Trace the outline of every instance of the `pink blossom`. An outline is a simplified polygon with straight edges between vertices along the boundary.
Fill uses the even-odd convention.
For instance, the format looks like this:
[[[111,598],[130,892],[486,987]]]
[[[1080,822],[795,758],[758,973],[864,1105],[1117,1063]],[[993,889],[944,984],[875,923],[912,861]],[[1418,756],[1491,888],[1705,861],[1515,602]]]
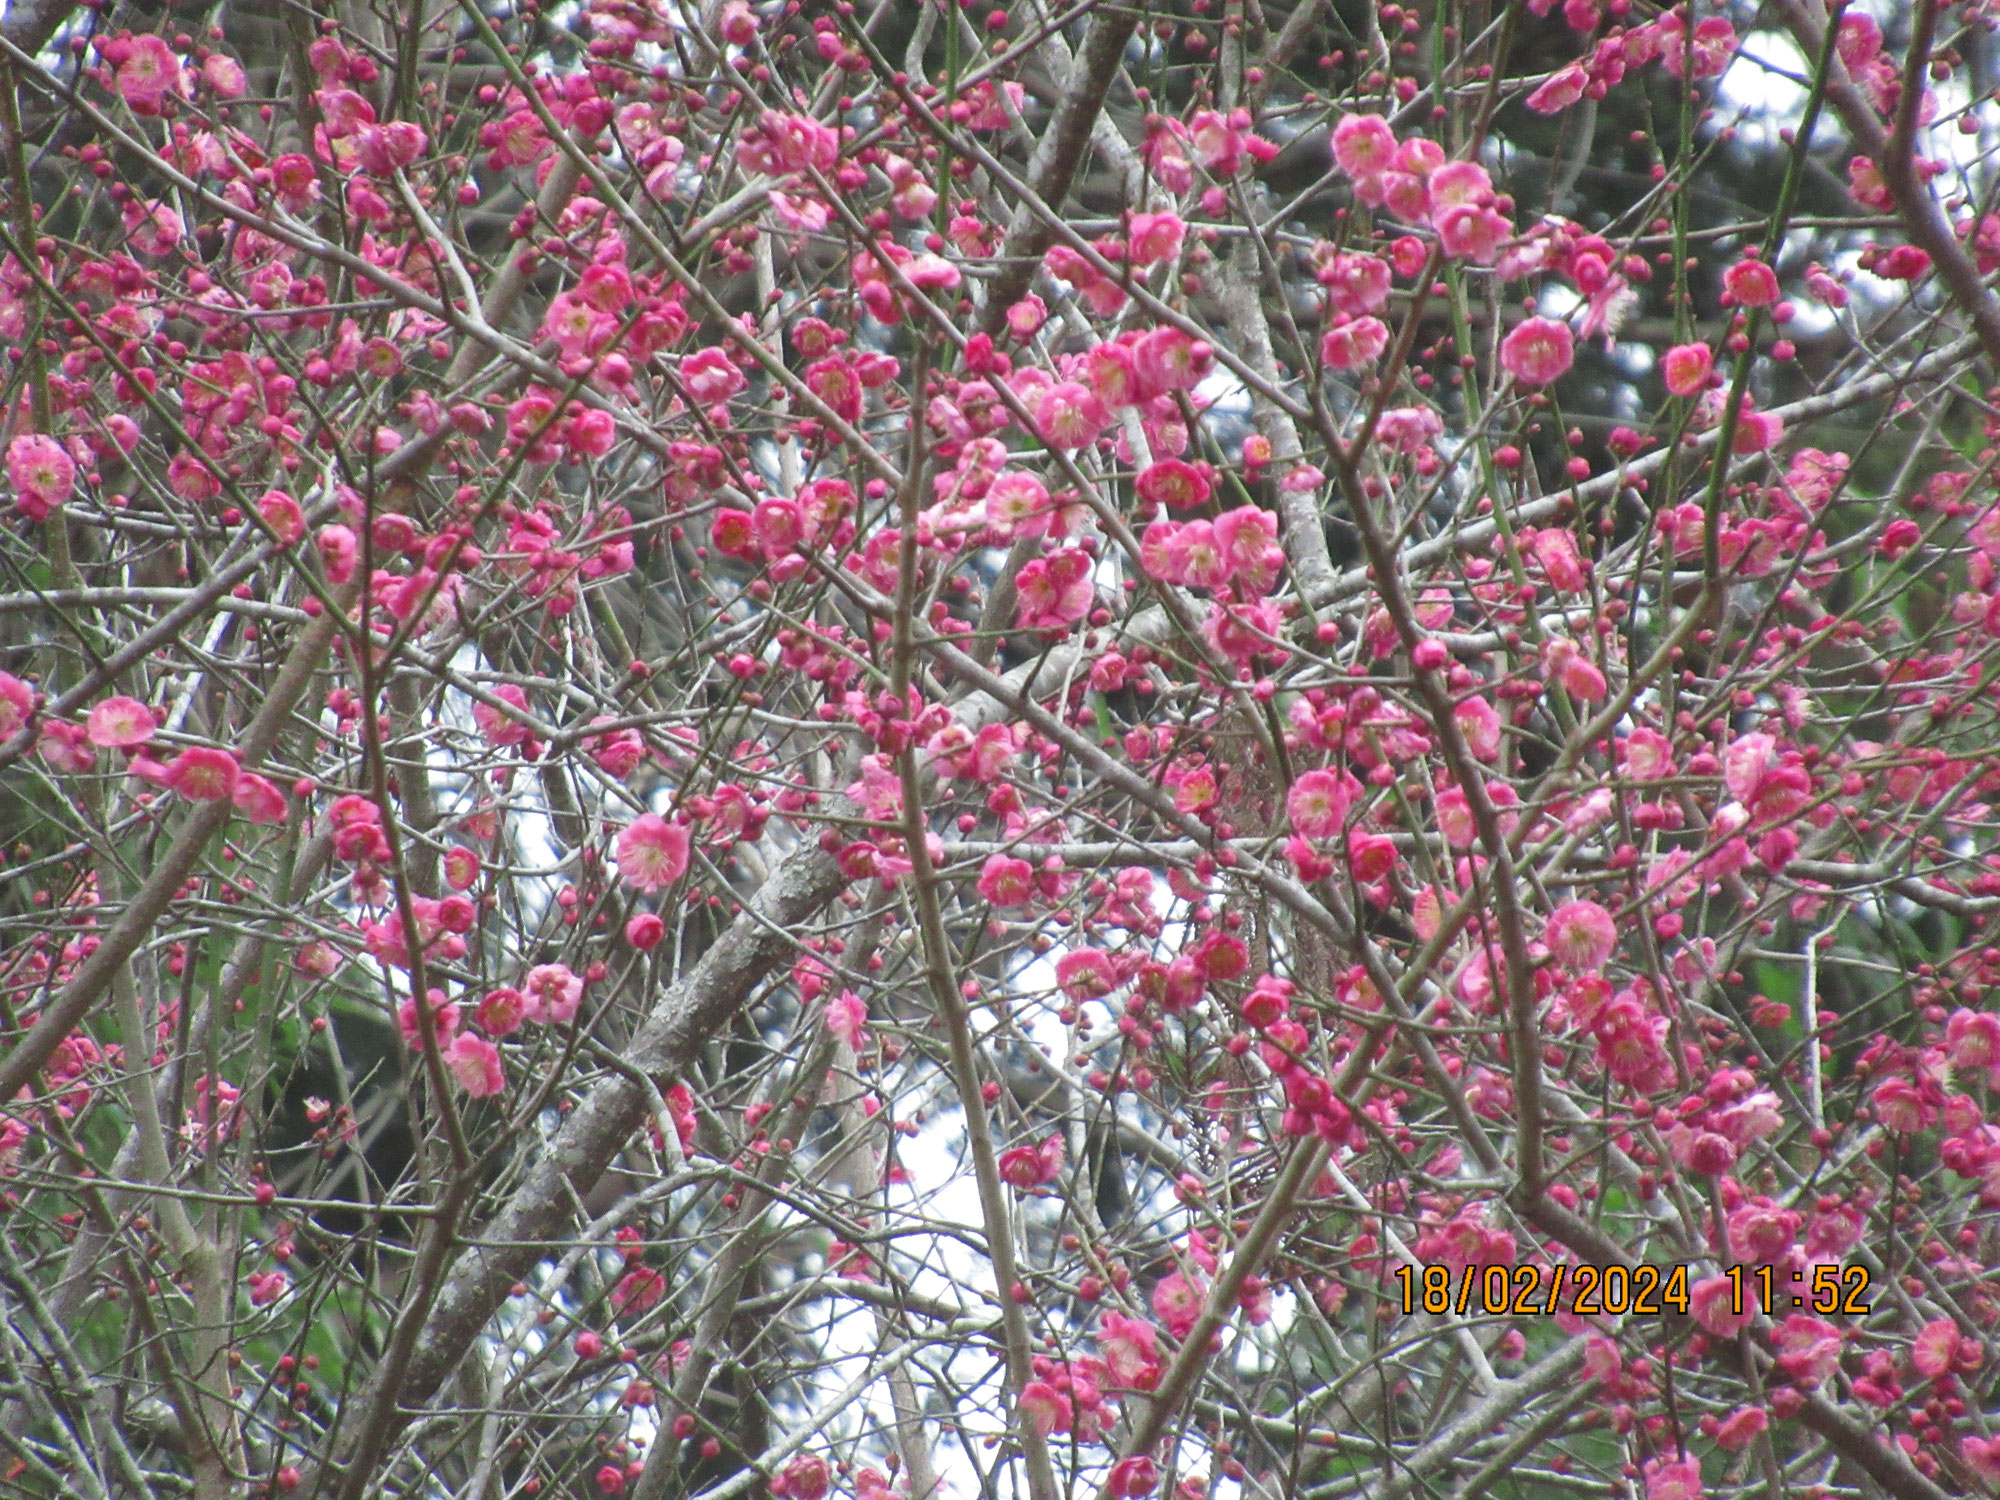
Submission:
[[[354,532],[345,525],[331,524],[320,529],[315,542],[328,582],[337,587],[348,583],[353,577],[359,563],[359,544]]]
[[[213,53],[202,63],[202,79],[218,98],[233,99],[241,97],[247,91],[247,76],[241,64],[223,53]]]
[[[250,1304],[256,1307],[269,1306],[281,1299],[290,1288],[289,1278],[283,1270],[273,1269],[268,1271],[251,1273],[247,1280]]]
[[[680,378],[689,395],[702,406],[711,406],[725,401],[747,387],[747,379],[722,349],[709,347],[690,355],[681,362]]]
[[[1795,1243],[1801,1216],[1793,1211],[1781,1208],[1760,1195],[1730,1213],[1725,1221],[1731,1248],[1739,1258],[1753,1264],[1773,1264],[1783,1259]]]
[[[1329,838],[1344,825],[1353,796],[1339,773],[1319,768],[1305,772],[1295,779],[1287,795],[1287,812],[1294,828],[1307,838]]]
[[[1501,344],[1500,361],[1504,369],[1523,385],[1541,386],[1551,383],[1568,371],[1573,363],[1573,335],[1566,324],[1539,316],[1526,319],[1509,333]]]
[[[1001,1179],[1019,1192],[1029,1192],[1053,1182],[1058,1176],[1064,1155],[1064,1144],[1061,1134],[1052,1134],[1037,1145],[1012,1148],[999,1157],[998,1169]]]
[[[802,1454],[791,1458],[769,1485],[770,1492],[784,1500],[823,1500],[831,1488],[832,1471],[824,1458]]]
[[[1739,413],[1738,422],[1731,444],[1731,452],[1739,456],[1747,456],[1771,450],[1782,440],[1784,432],[1783,418],[1775,412],[1762,412],[1751,409],[1747,400]]]
[[[1440,220],[1446,211],[1454,208],[1483,206],[1492,202],[1494,196],[1490,176],[1484,167],[1473,161],[1458,160],[1440,163],[1428,175],[1426,187],[1434,218]]]
[[[231,796],[240,772],[240,766],[234,755],[221,748],[209,746],[191,746],[180,753],[168,767],[164,783],[168,788],[191,800],[212,801],[225,800]]]
[[[114,87],[136,115],[151,116],[161,114],[168,93],[186,95],[187,87],[181,62],[163,37],[149,33],[125,39],[124,54],[116,63]]]
[[[1740,1452],[1769,1427],[1769,1417],[1762,1407],[1743,1406],[1734,1410],[1720,1424],[1715,1435],[1718,1445],[1728,1452]]]
[[[851,990],[842,990],[840,994],[826,1003],[825,1022],[829,1031],[851,1051],[860,1051],[866,1039],[867,1008],[865,1002]]]
[[[1347,115],[1342,118],[1332,134],[1332,153],[1339,168],[1351,178],[1359,179],[1377,176],[1391,167],[1395,160],[1396,140],[1388,121],[1380,115]]]
[[[1030,1382],[1022,1388],[1018,1404],[1044,1436],[1068,1431],[1073,1419],[1073,1407],[1069,1397],[1059,1392],[1047,1381],[1038,1380]]]
[[[1675,1160],[1688,1171],[1698,1177],[1717,1177],[1733,1167],[1737,1159],[1736,1149],[1728,1139],[1720,1134],[1683,1125],[1670,1127],[1668,1134]]]
[[[79,774],[90,770],[96,765],[96,751],[82,727],[59,719],[48,719],[42,723],[36,751],[46,764],[60,774]]]
[[[1142,500],[1179,509],[1191,509],[1206,503],[1212,494],[1212,486],[1206,474],[1196,466],[1179,459],[1164,459],[1150,465],[1139,473],[1134,486]]]
[[[1712,1117],[1711,1123],[1718,1132],[1737,1146],[1742,1147],[1772,1135],[1783,1126],[1784,1121],[1777,1097],[1768,1091],[1758,1091],[1718,1111]]]
[[[1563,593],[1582,593],[1588,587],[1588,575],[1577,549],[1575,536],[1569,531],[1561,528],[1546,528],[1530,533],[1528,547],[1554,587]]]
[[[1628,993],[1617,996],[1600,1010],[1591,1024],[1603,1064],[1617,1082],[1647,1092],[1672,1079],[1671,1065],[1663,1049],[1669,1027],[1665,1017],[1648,1013],[1635,997]]]
[[[1699,1462],[1693,1459],[1667,1460],[1662,1458],[1650,1461],[1645,1468],[1647,1500],[1702,1500],[1703,1494]]]
[[[1117,979],[1111,955],[1099,949],[1086,947],[1069,951],[1056,964],[1057,985],[1069,999],[1079,1003],[1105,995],[1116,987]]]
[[[641,1265],[628,1270],[611,1291],[610,1302],[614,1314],[620,1317],[647,1312],[661,1301],[667,1289],[663,1273],[648,1267]]]
[[[1158,213],[1134,213],[1129,224],[1129,261],[1135,267],[1146,267],[1162,261],[1170,261],[1179,253],[1186,226],[1178,214],[1167,211]]]
[[[1138,338],[1132,346],[1133,363],[1143,401],[1176,391],[1193,389],[1207,372],[1214,353],[1207,343],[1195,340],[1177,327],[1158,327]]]
[[[1761,732],[1737,736],[1723,756],[1724,788],[1759,820],[1787,815],[1799,805],[1810,788],[1809,776],[1793,757],[1781,755],[1773,735]]]
[[[1795,1313],[1786,1318],[1777,1333],[1778,1366],[1796,1385],[1808,1390],[1815,1388],[1829,1378],[1838,1366],[1842,1345],[1840,1329],[1821,1318]]]
[[[1278,547],[1276,519],[1267,511],[1253,505],[1231,508],[1212,522],[1215,542],[1232,573],[1241,577],[1274,576],[1283,559],[1282,550]]]
[[[754,129],[746,132],[738,148],[738,158],[747,170],[770,175],[801,173],[813,168],[823,172],[832,170],[839,153],[839,138],[833,130],[810,117],[767,109],[761,115]]]
[[[998,474],[988,486],[983,502],[988,526],[1001,537],[1045,535],[1048,531],[1051,517],[1050,497],[1046,486],[1035,476],[1023,471],[1009,469]]]
[[[1173,1271],[1156,1283],[1151,1298],[1152,1309],[1171,1336],[1177,1340],[1185,1340],[1199,1317],[1205,1294],[1204,1284],[1179,1271]]]
[[[1110,1473],[1104,1476],[1104,1500],[1139,1500],[1160,1487],[1160,1466],[1143,1453],[1134,1453],[1112,1465]]]
[[[1379,359],[1388,346],[1389,329],[1378,317],[1366,316],[1333,325],[1323,337],[1320,348],[1321,362],[1333,370],[1346,371],[1371,365]]]
[[[35,692],[27,683],[9,673],[0,670],[0,740],[10,739],[28,722],[35,708]]]
[[[1439,829],[1452,849],[1469,849],[1477,839],[1477,827],[1468,797],[1462,789],[1454,784],[1437,793],[1434,803]]]
[[[459,1021],[459,1006],[446,1001],[442,990],[433,988],[428,991],[429,1002],[428,1009],[435,1037],[441,1049],[447,1048],[457,1033]],[[415,1051],[423,1048],[422,1018],[418,1014],[414,997],[405,996],[399,1003],[397,1014],[399,1032],[406,1046]],[[379,951],[381,944],[370,944]]]
[[[1492,264],[1512,232],[1512,226],[1506,218],[1491,207],[1481,204],[1461,204],[1452,206],[1438,215],[1439,244],[1447,255],[1482,265]]]
[[[1572,62],[1551,75],[1524,100],[1528,108],[1540,114],[1556,115],[1572,107],[1582,99],[1588,82],[1588,75],[1580,64]]]
[[[1009,330],[1017,340],[1029,340],[1048,318],[1046,306],[1039,297],[1031,294],[1011,306],[1006,315]]]
[[[1386,206],[1390,213],[1410,223],[1422,223],[1430,217],[1431,206],[1424,178],[1420,175],[1401,170],[1391,170],[1378,177],[1358,179],[1355,185],[1356,197],[1365,204]]]
[[[1557,961],[1575,973],[1594,973],[1603,966],[1617,946],[1616,922],[1608,911],[1593,901],[1577,900],[1558,907],[1550,914],[1543,939]]]
[[[267,777],[243,771],[237,778],[231,792],[232,803],[252,824],[267,825],[283,823],[286,815],[286,800],[284,794]]]
[[[1276,635],[1281,627],[1281,618],[1275,601],[1261,599],[1253,603],[1219,602],[1202,623],[1203,634],[1219,652],[1240,665],[1247,666],[1260,657],[1282,654],[1282,647],[1276,643]],[[1273,567],[1251,582],[1260,590],[1275,572]]]
[[[296,544],[305,534],[305,518],[303,510],[295,499],[282,490],[270,489],[257,502],[258,514],[279,541],[287,547]]]
[[[2000,1015],[1992,1012],[1976,1012],[1962,1007],[1953,1011],[1947,1020],[1945,1040],[1954,1068],[1970,1074],[2000,1066]]]
[[[575,1018],[583,994],[583,981],[563,963],[538,965],[529,971],[521,987],[530,1005],[526,1013],[529,1019],[560,1025],[567,1024]]]
[[[1422,136],[1413,136],[1399,143],[1393,165],[1393,171],[1425,181],[1448,166],[1457,165],[1472,166],[1479,176],[1474,181],[1490,183],[1483,170],[1472,163],[1450,163],[1441,144]],[[1461,176],[1456,186],[1446,190],[1455,202],[1462,198],[1467,179]]]
[[[1675,770],[1671,744],[1665,737],[1651,728],[1642,727],[1632,731],[1619,745],[1620,758],[1625,775],[1634,781],[1645,782],[1661,779]]]
[[[962,274],[954,264],[937,254],[924,253],[914,256],[904,269],[904,274],[914,288],[924,291],[949,291],[957,288],[962,283]]]
[[[1743,260],[1731,265],[1724,273],[1724,289],[1727,296],[1734,304],[1749,308],[1769,307],[1779,299],[1780,289],[1775,273],[1769,265],[1761,261]]]
[[[635,820],[621,832],[616,842],[615,857],[622,877],[637,890],[650,894],[666,889],[681,878],[689,864],[690,832],[685,824],[671,822],[656,814],[647,813]]]
[[[1707,344],[1691,343],[1671,347],[1661,359],[1665,382],[1670,393],[1683,398],[1696,396],[1705,389],[1713,368],[1713,352]]]
[[[1960,1452],[1967,1465],[1990,1484],[2000,1484],[2000,1437],[1985,1439],[1969,1434],[1960,1439]]]
[[[87,732],[92,743],[100,748],[133,748],[150,740],[155,732],[155,722],[151,710],[137,700],[126,696],[116,696],[101,701],[93,707],[87,722]]]
[[[1375,430],[1376,439],[1387,450],[1406,455],[1421,454],[1443,431],[1442,419],[1435,410],[1427,406],[1392,408],[1382,413]]]
[[[1475,696],[1460,702],[1454,709],[1454,718],[1469,750],[1478,759],[1490,762],[1497,758],[1501,744],[1501,722],[1498,712],[1485,696]]]
[[[1934,1379],[1952,1369],[1959,1348],[1960,1336],[1957,1325],[1950,1318],[1939,1318],[1926,1323],[1919,1331],[1912,1343],[1911,1362],[1914,1369],[1927,1379]]]
[[[1554,654],[1550,664],[1556,680],[1567,695],[1581,703],[1595,703],[1605,698],[1608,688],[1602,671],[1586,657],[1573,650]]]
[[[1121,1387],[1143,1391],[1152,1389],[1157,1382],[1160,1372],[1157,1343],[1158,1330],[1150,1323],[1112,1311],[1104,1313],[1100,1321],[1097,1343],[1112,1381]]]
[[[1033,867],[1025,860],[997,853],[987,857],[977,882],[978,891],[983,899],[998,907],[1011,907],[1026,904],[1033,891]]]
[[[23,434],[11,440],[7,452],[7,471],[17,509],[34,521],[44,520],[68,499],[74,487],[75,464],[62,444],[52,437],[40,434]]]
[[[528,1014],[529,1002],[519,990],[509,987],[500,987],[489,991],[482,999],[477,1008],[475,1018],[481,1030],[492,1038],[503,1038],[516,1032]]]
[[[1335,252],[1322,261],[1315,278],[1325,287],[1335,310],[1350,317],[1359,317],[1377,312],[1387,303],[1391,287],[1392,268],[1382,257],[1366,253]]]
[[[795,550],[803,536],[803,520],[797,503],[783,498],[771,498],[760,501],[752,514],[752,530],[766,558],[775,560]]]
[[[1016,623],[1021,629],[1064,630],[1087,614],[1094,597],[1091,558],[1079,549],[1067,548],[1046,557],[1033,559],[1022,566],[1016,577],[1017,609]]]
[[[1743,1294],[1738,1284],[1726,1275],[1698,1279],[1690,1289],[1690,1312],[1695,1321],[1716,1337],[1730,1337],[1749,1325],[1756,1313],[1754,1297]]]
[[[513,714],[506,713],[492,703],[476,699],[471,710],[475,724],[491,745],[503,748],[521,745],[527,742],[532,732],[529,725]],[[513,683],[503,683],[492,689],[492,697],[523,715],[529,710],[525,690]]]
[[[892,184],[891,199],[899,216],[909,221],[920,221],[929,217],[937,202],[937,193],[916,166],[903,157],[890,155],[882,165]],[[733,0],[748,13],[748,7],[740,0]]]
[[[1097,344],[1085,356],[1084,373],[1091,388],[1110,408],[1123,409],[1140,404],[1143,398],[1133,358],[1131,340]]]
[[[445,1065],[461,1088],[472,1098],[488,1097],[500,1093],[505,1085],[499,1050],[493,1043],[463,1031],[455,1037],[444,1053]]]
[[[1662,15],[1654,27],[1663,67],[1673,77],[1680,78],[1690,73],[1697,79],[1719,76],[1726,69],[1737,42],[1731,23],[1720,17],[1709,17],[1697,23],[1691,43],[1687,37],[1682,12],[1675,10]]]
[[[1034,409],[1039,434],[1051,447],[1064,451],[1087,447],[1111,421],[1109,410],[1089,387],[1074,381],[1062,381],[1045,391]]]
[[[1877,1084],[1871,1097],[1875,1116],[1885,1129],[1897,1134],[1910,1134],[1925,1130],[1936,1122],[1938,1110],[1925,1091],[1905,1077],[1891,1076]]]
[[[1225,117],[1214,110],[1198,110],[1189,121],[1190,143],[1203,167],[1218,178],[1226,179],[1234,176],[1239,168],[1242,155],[1251,142],[1244,132],[1249,122],[1239,111]]]

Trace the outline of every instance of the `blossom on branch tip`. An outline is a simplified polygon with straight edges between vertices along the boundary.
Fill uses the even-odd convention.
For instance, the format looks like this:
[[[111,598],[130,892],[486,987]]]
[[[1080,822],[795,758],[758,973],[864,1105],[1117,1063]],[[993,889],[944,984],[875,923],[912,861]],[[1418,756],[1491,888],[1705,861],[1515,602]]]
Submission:
[[[1340,120],[1333,131],[1331,144],[1333,157],[1340,170],[1355,179],[1375,177],[1388,170],[1395,160],[1397,144],[1388,120],[1378,115],[1347,115]]]
[[[1286,810],[1293,826],[1300,834],[1310,839],[1326,838],[1339,831],[1344,824],[1354,797],[1344,773],[1320,769],[1305,772],[1296,777],[1286,798]]]
[[[116,696],[102,700],[93,707],[87,721],[87,732],[92,744],[100,748],[129,749],[145,743],[156,733],[155,718],[146,705],[128,696]]]
[[[1061,1134],[1052,1134],[1038,1145],[1015,1147],[1001,1154],[998,1163],[998,1171],[1002,1180],[1020,1192],[1031,1192],[1054,1181],[1059,1174],[1064,1154],[1064,1143]]]
[[[1328,329],[1320,344],[1321,363],[1337,371],[1346,371],[1373,365],[1382,355],[1388,346],[1389,330],[1381,320],[1371,315],[1339,323]]]
[[[265,777],[249,772],[242,772],[237,778],[230,794],[233,805],[253,824],[267,825],[282,823],[286,815],[286,799],[277,786]]]
[[[6,464],[16,509],[33,521],[45,520],[70,497],[74,486],[76,465],[61,442],[44,434],[23,434],[12,439],[7,449]]]
[[[1671,347],[1662,357],[1662,366],[1665,383],[1670,393],[1683,398],[1696,396],[1706,389],[1713,366],[1713,352],[1707,344],[1692,343]]]
[[[1607,910],[1593,901],[1579,900],[1560,905],[1550,914],[1543,938],[1553,956],[1566,968],[1579,974],[1596,972],[1609,959],[1617,944],[1616,922]]]
[[[671,821],[649,812],[636,819],[623,830],[616,841],[615,856],[622,878],[639,891],[652,894],[671,886],[687,871],[692,836],[686,824]]]
[[[521,986],[529,1004],[526,1013],[528,1019],[559,1025],[566,1025],[575,1018],[583,994],[583,980],[563,963],[537,965],[530,969]]]
[[[1538,386],[1551,384],[1569,370],[1573,362],[1574,338],[1567,324],[1537,315],[1524,320],[1501,341],[1500,356],[1501,366],[1521,385]]]
[[[1529,109],[1544,115],[1557,115],[1574,106],[1583,98],[1589,79],[1584,67],[1577,63],[1570,63],[1554,72],[1526,98],[1525,103]]]
[[[1035,558],[1024,564],[1016,575],[1017,614],[1016,623],[1020,629],[1062,631],[1086,615],[1094,596],[1091,558],[1079,549],[1067,548],[1045,557]]]
[[[976,884],[982,899],[998,907],[1011,907],[1026,904],[1033,892],[1033,867],[1024,859],[996,853],[987,858]]]
[[[504,1087],[504,1074],[498,1048],[493,1043],[468,1033],[461,1033],[453,1038],[444,1056],[446,1066],[459,1086],[470,1096],[476,1098],[488,1097],[500,1093]]]
[[[236,757],[227,750],[210,746],[191,746],[181,752],[167,767],[164,783],[169,789],[190,800],[215,801],[229,799],[242,771]]]

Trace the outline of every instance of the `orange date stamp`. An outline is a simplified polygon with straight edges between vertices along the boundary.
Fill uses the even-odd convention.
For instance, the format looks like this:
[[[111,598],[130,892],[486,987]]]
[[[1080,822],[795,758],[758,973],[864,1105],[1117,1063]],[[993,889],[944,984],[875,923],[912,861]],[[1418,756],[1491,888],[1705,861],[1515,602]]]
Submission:
[[[1581,1316],[1660,1316],[1689,1313],[1691,1268],[1685,1264],[1641,1265],[1468,1266],[1460,1270],[1441,1264],[1403,1265],[1395,1269],[1403,1314],[1540,1317],[1566,1312]],[[1871,1270],[1863,1265],[1812,1267],[1810,1284],[1803,1273],[1766,1265],[1747,1267],[1736,1264],[1720,1272],[1729,1282],[1729,1303],[1733,1316],[1761,1307],[1774,1316],[1791,1309],[1863,1317],[1870,1311]]]

